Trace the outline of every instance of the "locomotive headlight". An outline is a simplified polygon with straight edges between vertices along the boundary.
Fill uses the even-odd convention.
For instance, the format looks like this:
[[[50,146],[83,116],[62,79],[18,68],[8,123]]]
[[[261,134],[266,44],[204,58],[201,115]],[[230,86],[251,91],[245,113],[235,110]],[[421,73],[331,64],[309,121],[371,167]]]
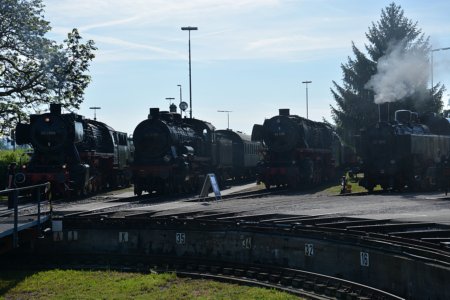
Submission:
[[[26,169],[28,167],[26,165],[22,165],[22,169]]]
[[[395,164],[396,162],[396,161],[392,159],[391,161],[390,159],[390,162],[391,164]]]
[[[50,118],[48,117],[47,117],[43,120],[47,123],[51,122],[50,121]]]
[[[66,163],[65,165],[64,163],[62,166],[62,169],[66,169],[67,167]]]
[[[165,155],[163,158],[164,161],[166,162],[170,162],[171,159],[169,155]]]

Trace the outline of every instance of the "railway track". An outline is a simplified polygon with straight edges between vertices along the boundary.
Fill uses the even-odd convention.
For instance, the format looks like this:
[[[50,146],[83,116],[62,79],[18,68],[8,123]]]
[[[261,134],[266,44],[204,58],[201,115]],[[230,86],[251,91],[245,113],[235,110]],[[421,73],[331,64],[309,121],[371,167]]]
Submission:
[[[111,197],[100,201],[112,205],[67,213],[55,218],[64,222],[63,243],[52,243],[52,238],[46,239],[38,257],[44,256],[51,251],[48,266],[65,267],[64,261],[75,255],[72,263],[66,267],[83,268],[107,268],[142,271],[168,270],[191,276],[216,278],[222,280],[234,280],[249,284],[274,285],[281,289],[292,290],[294,294],[301,292],[312,293],[317,299],[340,298],[339,290],[347,290],[346,299],[392,299],[375,296],[375,292],[362,292],[364,288],[357,288],[358,284],[346,286],[342,277],[349,281],[359,281],[361,286],[369,285],[375,290],[387,290],[387,295],[394,294],[413,299],[416,290],[410,291],[410,287],[391,288],[388,282],[371,284],[370,278],[384,275],[369,275],[369,254],[371,266],[390,261],[383,269],[385,274],[394,273],[399,269],[428,270],[437,267],[442,273],[439,278],[448,278],[450,267],[450,226],[429,222],[401,222],[389,219],[370,219],[333,215],[298,215],[282,213],[256,213],[252,210],[232,209],[233,205],[213,205],[206,203],[216,198],[198,199],[183,199],[175,197],[125,198]],[[339,265],[339,259],[322,266],[320,261],[334,256],[345,257],[344,261],[355,262],[353,257],[350,261],[341,249],[347,249],[351,256],[361,256],[360,272],[366,277],[362,282],[346,271],[333,270],[333,264]],[[260,190],[227,195],[219,202],[223,204],[235,198],[261,198],[290,192],[282,190]],[[159,206],[168,204],[171,208],[171,202],[180,202],[185,208],[160,211]],[[306,270],[311,279],[296,280],[302,277],[300,269]],[[402,261],[410,261],[418,266],[399,267]],[[117,236],[127,234],[127,242],[117,242]],[[189,242],[178,244],[178,233]],[[367,255],[367,267],[362,266],[363,255]],[[78,232],[79,240],[73,240],[74,232]],[[311,253],[307,255],[307,245],[311,246]],[[259,258],[268,262],[263,267]],[[441,286],[438,281],[431,289]],[[333,276],[343,281],[334,281]],[[71,233],[72,239],[65,241]],[[89,258],[84,259],[87,250]],[[403,282],[395,282],[399,287]]]
[[[174,272],[180,277],[187,277],[195,279],[205,279],[251,286],[274,289],[309,299],[354,299],[363,300],[368,299],[391,300],[404,299],[394,295],[371,287],[335,277],[295,269],[253,264],[232,264],[218,260],[197,259],[191,258],[181,258],[174,256],[148,256],[144,257],[108,255],[79,255],[73,254],[61,256],[57,255],[42,256],[37,260],[30,256],[10,256],[2,262],[2,269],[7,270],[29,270],[64,269],[87,270],[110,270],[145,273],[161,273]]]

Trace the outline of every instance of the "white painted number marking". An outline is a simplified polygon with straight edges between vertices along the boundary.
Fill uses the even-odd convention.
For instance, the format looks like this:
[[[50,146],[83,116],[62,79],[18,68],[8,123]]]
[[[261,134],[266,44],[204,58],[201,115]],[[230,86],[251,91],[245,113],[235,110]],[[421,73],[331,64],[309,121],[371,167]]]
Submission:
[[[314,248],[313,244],[305,244],[305,256],[314,256]]]
[[[128,242],[128,232],[119,232],[119,242],[122,243]]]
[[[186,240],[185,233],[176,233],[176,244],[179,244],[184,245]]]
[[[360,260],[361,266],[365,267],[369,267],[369,253],[365,252],[360,252]]]
[[[248,238],[244,238],[242,241],[242,247],[245,249],[251,249],[252,245],[252,238],[250,237],[246,237]]]
[[[53,240],[56,241],[63,241],[63,232],[61,231],[54,231],[53,234]]]
[[[68,235],[67,239],[70,241],[74,241],[78,240],[78,235],[77,231],[68,231]]]

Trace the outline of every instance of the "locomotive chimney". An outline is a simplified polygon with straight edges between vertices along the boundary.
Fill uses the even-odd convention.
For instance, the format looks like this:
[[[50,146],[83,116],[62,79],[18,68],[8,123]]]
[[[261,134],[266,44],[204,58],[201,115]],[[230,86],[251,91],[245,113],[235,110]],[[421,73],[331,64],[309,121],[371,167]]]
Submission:
[[[389,102],[384,103],[378,104],[378,110],[379,118],[379,122],[389,122]]]
[[[290,109],[279,109],[279,115],[282,116],[289,116],[290,114]]]
[[[177,111],[177,106],[176,105],[172,103],[169,108],[171,113],[176,113]]]
[[[150,108],[150,114],[148,115],[148,119],[155,119],[159,117],[159,108]]]
[[[50,113],[53,115],[61,115],[61,104],[53,103],[51,104],[50,105]]]

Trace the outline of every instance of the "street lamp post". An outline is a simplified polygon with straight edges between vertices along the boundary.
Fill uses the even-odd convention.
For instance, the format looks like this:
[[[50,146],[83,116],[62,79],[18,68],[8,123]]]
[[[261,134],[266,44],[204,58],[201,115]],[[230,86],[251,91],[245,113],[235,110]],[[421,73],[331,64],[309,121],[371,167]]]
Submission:
[[[434,85],[433,78],[434,74],[433,67],[433,52],[448,50],[450,50],[450,47],[444,47],[446,48],[442,48],[432,49],[431,52],[431,90],[432,98],[434,98]]]
[[[179,105],[180,109],[180,114],[182,117],[181,101],[182,103],[182,85],[178,84],[177,86],[179,87],[180,97]]]
[[[171,111],[170,108],[172,105],[172,101],[176,100],[175,99],[174,97],[166,97],[165,99],[169,101],[169,111]]]
[[[302,81],[302,83],[306,85],[306,115],[307,119],[309,119],[308,112],[308,84],[313,82],[311,81]]]
[[[219,110],[216,112],[222,112],[227,113],[227,129],[229,129],[229,113],[233,111],[223,110]]]
[[[89,108],[94,110],[94,120],[96,120],[96,110],[100,110],[102,108],[100,107],[91,107]]]
[[[192,93],[191,74],[191,55],[190,32],[193,30],[198,30],[198,27],[195,27],[190,26],[186,27],[181,27],[181,30],[188,31],[189,33],[188,46],[189,44],[189,83],[190,97],[190,101],[189,105],[190,109],[190,118],[192,118]]]

